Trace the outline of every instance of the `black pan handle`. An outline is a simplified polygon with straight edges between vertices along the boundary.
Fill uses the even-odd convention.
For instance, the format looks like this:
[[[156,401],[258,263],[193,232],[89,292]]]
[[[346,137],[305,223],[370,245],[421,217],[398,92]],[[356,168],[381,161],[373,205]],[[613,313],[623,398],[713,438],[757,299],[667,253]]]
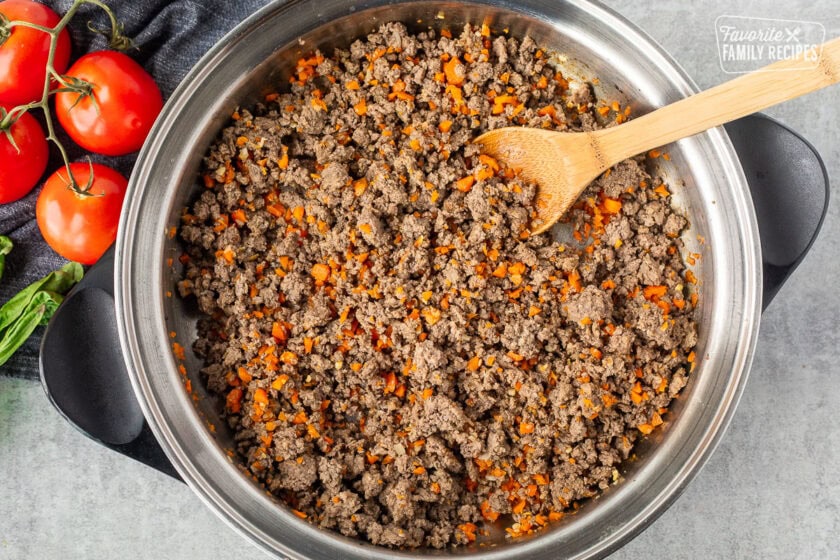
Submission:
[[[40,369],[42,385],[50,400],[61,415],[84,434],[102,444],[180,480],[179,476],[151,432],[134,394],[122,355],[117,333],[114,297],[114,248],[112,247],[88,272],[83,279],[70,293],[53,317],[43,336],[40,351]]]
[[[83,433],[106,446],[144,463],[179,480],[179,476],[154,438],[135,398],[124,363],[117,334],[114,300],[114,253],[112,248],[88,273],[55,314],[43,337],[40,357],[41,379],[48,396],[60,413]],[[764,280],[763,307],[767,306],[808,251],[821,226],[828,205],[828,180],[824,165],[814,148],[800,136],[783,125],[763,115],[753,115],[731,123],[726,128],[740,157],[751,191],[757,213],[762,245]]]
[[[759,227],[763,265],[763,295],[762,308],[765,310],[785,282],[801,262],[813,243],[821,227],[828,208],[829,196],[829,181],[825,166],[816,149],[804,138],[776,120],[761,114],[756,114],[729,123],[725,127],[738,154],[751,191]]]

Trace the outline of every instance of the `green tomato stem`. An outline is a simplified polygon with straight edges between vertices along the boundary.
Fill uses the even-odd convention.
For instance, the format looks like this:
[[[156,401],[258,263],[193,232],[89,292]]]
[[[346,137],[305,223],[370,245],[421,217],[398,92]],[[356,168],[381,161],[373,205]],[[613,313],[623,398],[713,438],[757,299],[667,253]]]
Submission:
[[[34,29],[48,34],[52,34],[52,29],[36,24],[30,22],[22,21],[11,21],[6,25],[10,28],[15,27],[26,27]]]

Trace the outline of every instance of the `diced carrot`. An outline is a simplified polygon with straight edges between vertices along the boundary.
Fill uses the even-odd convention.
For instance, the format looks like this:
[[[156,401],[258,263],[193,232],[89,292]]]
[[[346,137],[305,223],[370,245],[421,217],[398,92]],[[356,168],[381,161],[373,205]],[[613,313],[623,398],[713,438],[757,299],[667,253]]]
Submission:
[[[486,168],[480,168],[474,173],[475,178],[479,181],[483,181],[492,178],[495,174],[492,169]]]
[[[646,286],[643,290],[643,294],[646,299],[651,300],[664,296],[667,292],[667,286],[663,285],[658,285],[654,286]]]
[[[568,279],[569,284],[571,288],[576,292],[580,292],[582,288],[580,275],[576,269],[569,274]]]
[[[621,211],[622,205],[620,200],[607,197],[604,200],[602,204],[604,212],[608,214],[617,214]]]
[[[280,391],[283,387],[289,380],[289,376],[284,374],[279,376],[272,382],[271,387],[276,390]]]
[[[395,374],[392,372],[388,372],[385,376],[385,384],[384,391],[386,394],[395,392],[397,382]]]
[[[314,279],[319,282],[324,283],[328,281],[330,277],[332,272],[329,266],[325,264],[321,263],[316,263],[311,270],[311,274]]]
[[[480,505],[480,510],[483,517],[485,520],[492,522],[497,520],[499,516],[499,513],[494,511],[487,500],[484,500]]]
[[[231,213],[231,217],[237,224],[242,225],[247,222],[247,218],[244,210],[240,208],[235,210]]]
[[[512,264],[508,268],[508,274],[512,275],[516,274],[521,275],[526,271],[526,265],[521,262],[517,262]]]
[[[460,87],[450,84],[446,86],[446,90],[452,98],[455,103],[459,106],[459,105],[463,104],[463,93]]]
[[[459,87],[464,81],[463,71],[459,73],[457,68],[462,65],[458,57],[453,57],[444,64],[444,72],[448,83]]]
[[[654,412],[651,418],[650,424],[654,427],[658,426],[662,424],[663,424],[663,420],[658,412]]]
[[[281,218],[285,213],[285,208],[282,204],[278,203],[271,204],[267,204],[265,208],[267,212],[276,218]]]
[[[292,209],[292,216],[298,223],[302,223],[305,215],[305,208],[302,206],[297,206]]]
[[[288,331],[282,323],[278,322],[274,322],[272,326],[272,335],[278,343],[285,343],[288,339]]]
[[[231,390],[228,394],[226,398],[226,405],[229,410],[233,413],[239,413],[241,410],[241,402],[243,395],[242,389],[238,387]]]
[[[552,511],[550,511],[548,515],[549,520],[552,521],[557,521],[561,520],[564,516],[564,513],[560,512]]]
[[[368,186],[368,182],[366,178],[362,178],[357,180],[353,182],[354,195],[360,196],[364,193]]]
[[[221,253],[221,255],[227,263],[232,264],[234,260],[235,254],[231,247],[226,247]]]
[[[287,169],[289,163],[288,148],[287,146],[282,146],[282,154],[281,158],[277,162],[279,168],[284,170]]]
[[[479,160],[482,164],[486,166],[495,172],[500,171],[500,166],[498,162],[492,157],[485,154],[479,154]]]
[[[481,358],[478,356],[474,356],[468,361],[467,368],[469,371],[473,372],[478,370],[481,364]]]
[[[474,542],[476,539],[475,531],[477,530],[477,526],[472,523],[466,523],[458,526],[458,528],[462,531],[469,542]]]
[[[364,116],[367,112],[367,107],[366,100],[367,99],[363,98],[353,106],[355,113],[360,116]]]
[[[537,473],[538,474],[534,474],[532,478],[534,479],[536,483],[542,486],[549,484],[549,479],[548,475]]]
[[[229,217],[226,215],[222,215],[214,222],[214,226],[213,230],[217,233],[223,231],[228,227],[229,223]],[[170,235],[170,238],[174,237],[174,235]]]
[[[458,180],[455,185],[457,190],[464,192],[469,192],[472,188],[472,187],[475,182],[475,178],[471,175],[470,175]]]

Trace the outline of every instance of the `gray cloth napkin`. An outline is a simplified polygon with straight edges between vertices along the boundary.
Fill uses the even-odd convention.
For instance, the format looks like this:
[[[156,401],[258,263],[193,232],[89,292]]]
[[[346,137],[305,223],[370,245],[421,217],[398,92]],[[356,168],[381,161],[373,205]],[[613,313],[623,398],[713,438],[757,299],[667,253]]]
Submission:
[[[125,27],[125,34],[134,39],[136,48],[128,53],[153,75],[166,100],[189,70],[223,35],[270,0],[105,0]],[[12,238],[15,248],[7,258],[4,276],[0,281],[0,305],[26,286],[65,263],[44,241],[35,222],[35,204],[41,186],[17,202],[0,206],[0,233]],[[98,29],[108,29],[108,20],[103,11],[89,4],[82,7],[70,25],[73,48],[71,63],[87,52],[108,48],[105,39],[90,32],[87,27],[89,20]],[[0,367],[0,375],[34,378],[38,377],[38,350],[43,328],[39,328],[10,361]],[[93,156],[91,160],[112,166],[128,177],[134,165],[136,155],[114,158]],[[73,161],[83,161],[87,154],[65,135],[58,132]],[[42,0],[61,15],[68,9],[73,0]],[[62,165],[56,149],[51,146],[51,158],[44,179]],[[79,336],[85,336],[84,326],[80,325]]]

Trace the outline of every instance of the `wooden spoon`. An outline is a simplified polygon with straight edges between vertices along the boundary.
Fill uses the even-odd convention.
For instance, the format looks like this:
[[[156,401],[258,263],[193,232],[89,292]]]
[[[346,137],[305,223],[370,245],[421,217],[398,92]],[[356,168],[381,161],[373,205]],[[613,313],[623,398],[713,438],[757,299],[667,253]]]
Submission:
[[[840,37],[823,44],[817,62],[805,62],[801,57],[783,60],[666,106],[619,126],[590,132],[564,133],[526,127],[506,127],[487,132],[475,139],[485,152],[517,170],[520,176],[538,184],[537,217],[531,225],[532,234],[540,233],[551,227],[566,211],[591,182],[612,166],[625,159],[822,88],[840,81]]]

